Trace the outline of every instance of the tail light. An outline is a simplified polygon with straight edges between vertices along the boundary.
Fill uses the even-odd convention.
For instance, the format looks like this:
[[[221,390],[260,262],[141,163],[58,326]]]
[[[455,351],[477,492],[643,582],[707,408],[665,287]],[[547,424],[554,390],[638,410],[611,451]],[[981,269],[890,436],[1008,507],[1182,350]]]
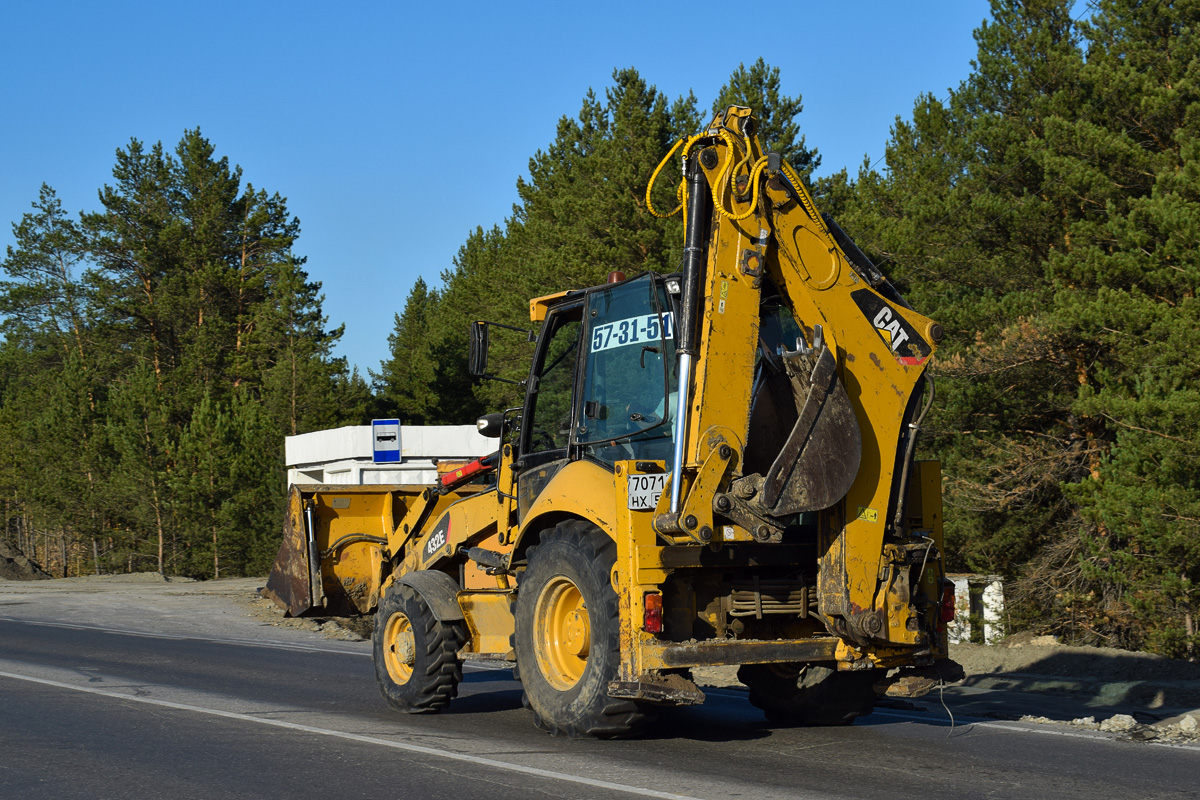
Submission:
[[[663,618],[662,595],[658,593],[649,593],[644,596],[644,619],[643,630],[650,633],[661,633],[663,630]]]
[[[955,617],[955,588],[953,583],[948,581],[943,584],[940,606],[940,620],[943,624],[953,621]]]

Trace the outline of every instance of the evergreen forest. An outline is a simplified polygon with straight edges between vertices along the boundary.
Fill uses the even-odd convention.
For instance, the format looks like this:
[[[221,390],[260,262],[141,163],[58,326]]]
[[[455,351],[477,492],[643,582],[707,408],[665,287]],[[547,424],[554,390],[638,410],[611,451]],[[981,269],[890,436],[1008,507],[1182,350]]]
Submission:
[[[519,402],[511,384],[473,380],[466,372],[467,325],[474,318],[527,327],[529,297],[601,283],[609,272],[675,271],[682,252],[682,222],[653,216],[644,204],[647,179],[672,144],[733,102],[756,109],[765,148],[784,155],[827,210],[913,304],[947,331],[932,368],[938,391],[917,455],[942,460],[949,568],[1005,577],[1010,628],[1188,658],[1200,653],[1200,228],[1200,0],[992,0],[969,77],[947,93],[922,95],[898,114],[883,158],[813,180],[821,155],[803,135],[802,97],[784,95],[779,70],[761,60],[741,64],[703,106],[695,96],[668,98],[634,68],[617,69],[602,95],[588,90],[577,113],[561,117],[553,140],[532,156],[507,220],[469,231],[450,266],[416,282],[396,316],[389,357],[364,379],[332,353],[341,331],[329,326],[297,245],[299,226],[282,197],[254,187],[196,130],[186,131],[173,151],[134,140],[121,149],[97,211],[69,217],[49,186],[14,227],[0,292],[5,337],[0,350],[0,480],[9,537],[59,574],[155,570],[201,577],[265,573],[278,542],[283,435],[399,414],[406,424],[460,424]],[[504,378],[523,379],[530,352],[523,338],[494,337],[488,368]],[[670,208],[671,176],[663,176],[661,206]]]

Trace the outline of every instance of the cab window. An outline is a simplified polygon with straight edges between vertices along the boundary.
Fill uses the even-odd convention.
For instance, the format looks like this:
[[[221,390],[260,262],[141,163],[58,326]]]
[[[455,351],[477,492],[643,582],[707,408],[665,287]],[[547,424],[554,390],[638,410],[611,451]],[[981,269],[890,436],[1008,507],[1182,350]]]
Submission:
[[[523,426],[525,434],[525,452],[537,452],[566,449],[569,443],[572,423],[573,394],[582,328],[582,307],[553,312],[547,319],[542,348],[533,375],[535,382],[529,397]]]

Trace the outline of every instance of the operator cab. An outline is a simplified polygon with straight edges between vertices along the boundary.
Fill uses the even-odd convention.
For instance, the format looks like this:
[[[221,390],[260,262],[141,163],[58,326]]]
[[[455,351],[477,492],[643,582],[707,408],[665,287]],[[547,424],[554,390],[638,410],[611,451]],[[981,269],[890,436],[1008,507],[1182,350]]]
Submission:
[[[671,460],[671,421],[675,416],[676,399],[672,390],[675,359],[675,310],[669,286],[676,285],[674,279],[648,273],[633,279],[569,296],[548,311],[529,379],[520,446],[524,466],[543,459],[538,456],[593,459],[610,465],[621,459]]]
[[[676,414],[675,369],[675,329],[678,278],[647,273],[633,279],[567,295],[548,308],[531,369],[519,441],[521,496],[532,499],[558,468],[569,461],[585,458],[611,467],[616,461],[632,459],[663,462],[669,471],[673,454],[672,425]]]

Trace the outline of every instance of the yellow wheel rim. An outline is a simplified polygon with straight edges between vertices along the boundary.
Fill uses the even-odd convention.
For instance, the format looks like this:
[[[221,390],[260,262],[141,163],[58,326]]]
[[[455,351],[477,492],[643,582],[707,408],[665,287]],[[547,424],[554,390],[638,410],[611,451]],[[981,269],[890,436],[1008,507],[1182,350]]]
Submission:
[[[412,676],[416,653],[416,646],[411,622],[405,614],[398,612],[388,618],[384,631],[384,660],[389,675],[395,684],[406,684]]]
[[[534,610],[534,645],[540,670],[551,686],[560,691],[566,691],[575,686],[583,675],[590,649],[590,624],[586,605],[581,592],[573,582],[564,576],[554,576],[541,591]]]

